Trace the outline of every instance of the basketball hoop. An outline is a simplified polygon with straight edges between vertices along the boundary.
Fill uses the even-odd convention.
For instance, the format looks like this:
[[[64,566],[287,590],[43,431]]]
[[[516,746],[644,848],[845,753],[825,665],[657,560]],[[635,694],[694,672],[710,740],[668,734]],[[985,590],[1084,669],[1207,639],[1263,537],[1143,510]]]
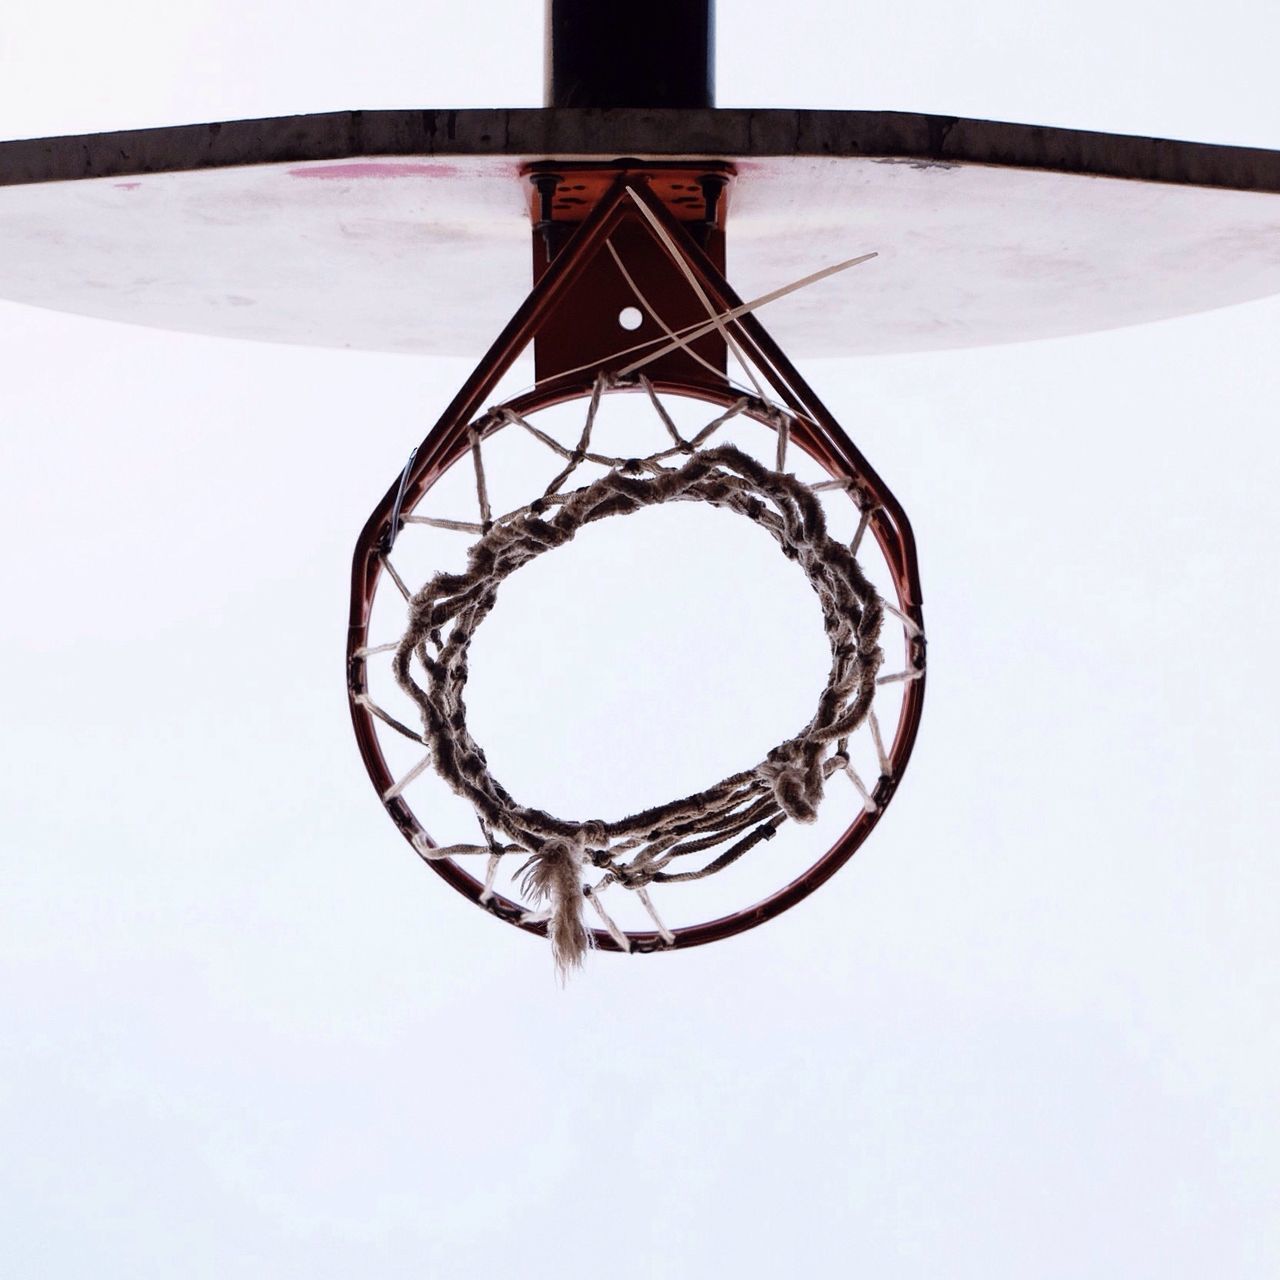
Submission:
[[[560,252],[549,251],[534,291],[364,528],[356,554],[349,664],[351,707],[364,759],[383,803],[420,856],[456,888],[504,921],[549,935],[560,972],[580,962],[587,945],[630,952],[672,949],[723,938],[764,921],[808,895],[852,855],[878,821],[902,777],[918,728],[924,680],[924,638],[913,540],[902,509],[671,209],[654,193],[670,176],[635,164],[605,176],[605,192]],[[716,784],[620,819],[555,815],[514,796],[494,777],[467,724],[464,699],[469,643],[507,577],[595,522],[670,502],[704,502],[756,522],[804,572],[821,605],[832,662],[815,711],[800,731]],[[657,896],[757,856],[785,822],[812,823],[837,772],[847,778],[850,821],[839,841],[796,878],[718,918],[672,928]],[[547,451],[549,475],[516,510],[496,514],[487,489],[485,456],[511,433],[534,439]],[[400,537],[420,525],[474,535],[464,572],[439,572],[412,586],[394,566]],[[631,457],[603,452],[593,436],[603,400],[628,393],[648,403],[662,446]],[[411,803],[414,783],[430,768],[473,807],[477,828],[471,840],[438,841]],[[452,465],[469,463],[474,481],[474,518],[424,511],[430,488]],[[532,391],[477,412],[513,359],[532,340],[542,376]],[[407,605],[408,623],[395,641],[370,636],[374,599],[387,582]],[[586,406],[574,438],[561,440],[537,423],[540,413],[571,402]],[[369,692],[369,663],[389,662],[406,706],[389,709]],[[384,732],[419,741],[426,754],[396,777],[382,748]],[[722,437],[739,421],[774,432],[766,460]],[[848,543],[829,536],[823,499],[852,503],[858,523]],[[625,929],[614,920],[607,894],[634,894],[652,927]],[[896,599],[884,601],[857,560],[870,547],[883,559]],[[649,326],[620,336],[602,322],[619,314],[619,301],[638,304]],[[901,633],[902,666],[884,667],[880,630],[887,613]],[[681,429],[669,407],[672,400],[715,407],[696,430]],[[825,479],[805,483],[787,470],[789,451],[797,450],[821,465]],[[888,733],[874,704],[886,685],[900,693]],[[562,367],[603,334],[615,334],[585,366]],[[861,735],[870,767],[865,779],[850,744]],[[723,370],[731,352],[747,382],[740,385]],[[479,878],[463,868],[468,859],[484,864]],[[604,473],[578,485],[581,468]],[[588,905],[599,927],[586,928]]]
[[[920,724],[926,654],[915,544],[903,509],[755,314],[782,296],[874,259],[853,286],[804,296],[769,324],[795,357],[920,352],[1089,333],[1204,311],[1280,292],[1280,260],[1274,252],[1280,152],[897,112],[714,107],[711,0],[549,0],[546,107],[363,111],[0,142],[0,297],[120,321],[254,340],[448,357],[489,349],[370,517],[355,548],[346,681],[359,749],[382,804],[416,851],[451,885],[501,919],[551,938],[562,967],[579,959],[583,945],[641,953],[719,940],[775,917],[824,883],[867,839],[900,785]],[[678,501],[709,504],[765,530],[807,576],[824,612],[832,663],[809,721],[721,781],[627,818],[551,814],[505,790],[471,736],[462,700],[469,640],[508,575],[601,519]],[[485,473],[517,439],[540,452],[518,501],[495,504]],[[617,402],[646,406],[655,441],[602,445],[598,418]],[[465,567],[448,570],[413,547],[424,530],[471,541]],[[532,349],[535,384],[517,395],[502,380],[523,350]],[[459,798],[464,831],[446,833],[437,801]],[[744,302],[725,281],[729,227]]]

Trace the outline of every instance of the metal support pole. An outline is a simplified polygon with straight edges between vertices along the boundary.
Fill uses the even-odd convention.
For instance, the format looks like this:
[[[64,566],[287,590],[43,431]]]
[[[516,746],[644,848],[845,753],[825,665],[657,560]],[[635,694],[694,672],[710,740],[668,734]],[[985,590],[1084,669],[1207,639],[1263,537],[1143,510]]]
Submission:
[[[545,102],[548,107],[600,108],[631,107],[652,108],[704,108],[714,106],[714,0],[546,0]]]

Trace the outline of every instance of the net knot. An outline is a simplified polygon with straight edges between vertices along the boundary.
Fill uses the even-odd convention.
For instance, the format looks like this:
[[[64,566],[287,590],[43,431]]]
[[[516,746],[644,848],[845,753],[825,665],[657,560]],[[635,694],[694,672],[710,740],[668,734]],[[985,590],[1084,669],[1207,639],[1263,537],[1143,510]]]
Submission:
[[[610,872],[612,878],[626,888],[631,889],[647,884],[651,876],[647,875],[641,870],[629,865],[624,864],[618,866]]]
[[[775,801],[788,817],[800,823],[811,823],[816,820],[818,807],[823,796],[824,780],[820,756],[809,762],[789,757],[767,761],[758,768],[761,776],[770,783]]]
[[[592,849],[600,848],[607,844],[608,834],[604,823],[596,820],[592,820],[582,824],[575,838],[577,843],[581,845],[585,854]]]

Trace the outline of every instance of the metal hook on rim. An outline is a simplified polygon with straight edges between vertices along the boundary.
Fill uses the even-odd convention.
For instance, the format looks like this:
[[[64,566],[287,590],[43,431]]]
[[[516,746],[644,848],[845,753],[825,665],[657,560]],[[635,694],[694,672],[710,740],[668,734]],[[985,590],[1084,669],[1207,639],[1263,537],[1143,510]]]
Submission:
[[[401,513],[409,476],[418,451],[418,446],[414,446],[403,469],[398,483],[396,495],[390,515],[389,524],[383,539],[383,553],[389,555],[402,527]]]

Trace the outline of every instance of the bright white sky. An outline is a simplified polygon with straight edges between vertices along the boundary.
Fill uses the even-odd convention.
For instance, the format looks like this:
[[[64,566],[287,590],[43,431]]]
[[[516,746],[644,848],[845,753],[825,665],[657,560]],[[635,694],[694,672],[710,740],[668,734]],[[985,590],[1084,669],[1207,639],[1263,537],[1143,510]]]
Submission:
[[[812,365],[813,382],[909,509],[920,545],[932,659],[924,731],[901,795],[869,845],[822,893],[762,931],[669,958],[594,957],[566,992],[555,987],[544,947],[465,905],[420,865],[376,804],[352,743],[341,676],[350,550],[362,521],[467,366],[177,336],[0,303],[0,561],[5,595],[0,918],[0,1270],[21,1277],[668,1277],[701,1274],[909,1277],[1265,1277],[1279,1267],[1276,985],[1276,588],[1280,302],[1268,301],[1140,329],[1008,348]],[[720,4],[719,103],[908,109],[1280,148],[1274,65],[1280,19],[1257,3],[1105,3],[762,6]],[[145,3],[51,4],[7,16],[0,34],[0,136],[14,137],[356,107],[534,105],[541,99],[541,5]],[[752,671],[793,640],[785,622],[738,658]],[[565,767],[598,768],[610,745],[592,740]],[[549,750],[512,724],[510,749]]]

